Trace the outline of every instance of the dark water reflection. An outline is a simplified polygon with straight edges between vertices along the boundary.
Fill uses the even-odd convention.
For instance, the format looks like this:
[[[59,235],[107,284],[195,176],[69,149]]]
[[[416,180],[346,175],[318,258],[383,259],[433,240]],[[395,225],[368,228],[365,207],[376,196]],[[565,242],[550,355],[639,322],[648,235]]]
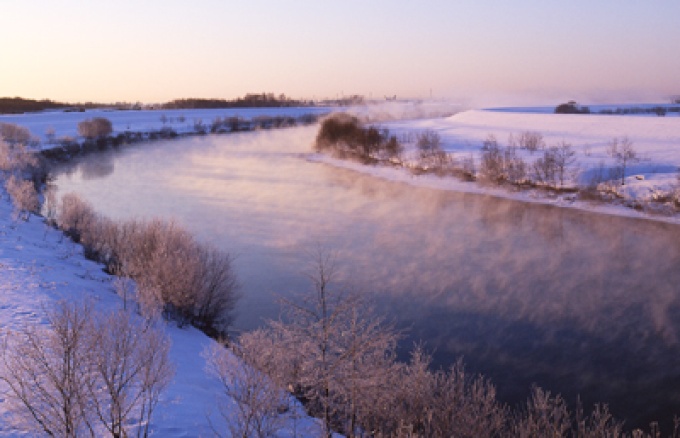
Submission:
[[[309,287],[302,273],[310,260],[309,253],[319,245],[336,251],[345,284],[372,297],[379,310],[409,331],[403,347],[423,339],[439,365],[446,366],[462,355],[469,369],[486,374],[496,383],[501,398],[513,404],[525,398],[532,383],[562,394],[573,403],[579,393],[586,406],[596,401],[608,402],[616,415],[628,419],[627,426],[643,425],[652,419],[669,419],[680,410],[680,301],[680,228],[676,226],[502,200],[490,197],[437,191],[384,181],[304,160],[301,155],[309,150],[314,127],[273,132],[161,142],[90,156],[65,171],[56,179],[61,192],[77,191],[111,217],[156,216],[175,218],[201,237],[237,255],[236,268],[244,288],[236,326],[247,330],[278,314],[273,296]]]

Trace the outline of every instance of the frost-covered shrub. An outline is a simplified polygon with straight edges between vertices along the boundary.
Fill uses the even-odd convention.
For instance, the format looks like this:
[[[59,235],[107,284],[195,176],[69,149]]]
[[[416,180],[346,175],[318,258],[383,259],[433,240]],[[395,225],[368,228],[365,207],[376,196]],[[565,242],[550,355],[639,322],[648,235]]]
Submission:
[[[6,142],[11,146],[19,144],[28,145],[31,141],[31,136],[30,132],[27,128],[11,123],[0,123],[0,140],[4,140]]]
[[[222,417],[233,437],[253,437],[262,438],[274,436],[276,431],[282,427],[284,419],[280,413],[287,408],[289,395],[259,366],[262,356],[267,354],[261,347],[271,347],[261,343],[259,337],[248,334],[237,344],[232,345],[231,351],[217,343],[213,343],[203,352],[206,362],[208,372],[216,378],[219,384],[216,397],[218,414]]]
[[[505,162],[504,164],[505,155],[502,149],[493,135],[490,135],[483,143],[480,167],[481,176],[488,181],[499,184],[503,182],[506,178],[505,171]]]
[[[99,117],[84,120],[78,123],[78,132],[80,136],[90,140],[102,138],[111,134],[113,130],[111,121],[105,118]]]
[[[449,167],[452,161],[449,155],[443,150],[440,135],[436,132],[431,130],[427,130],[416,134],[416,145],[418,152],[418,156],[421,167],[438,169],[441,170]]]
[[[92,235],[92,230],[97,219],[97,216],[91,204],[81,199],[78,195],[71,193],[63,196],[58,214],[58,218],[57,222],[59,227],[66,235],[70,237],[76,242],[80,242],[83,237]]]
[[[28,150],[25,144],[21,143],[10,143],[0,139],[0,171],[7,173],[14,174],[28,178],[32,178],[39,175],[42,166],[40,161],[36,155]]]
[[[328,151],[341,158],[355,158],[365,162],[370,162],[381,159],[398,158],[402,151],[402,147],[394,136],[390,135],[389,130],[371,126],[365,127],[358,118],[344,113],[335,113],[324,119],[317,135],[315,143],[315,149],[320,152]]]
[[[14,414],[10,418],[22,432],[32,432],[39,436],[69,437],[88,436],[147,436],[154,410],[162,393],[171,381],[174,371],[169,358],[170,345],[166,335],[151,323],[142,321],[134,315],[124,311],[107,314],[96,312],[88,305],[61,302],[47,312],[47,325],[29,326],[3,334],[3,351],[0,377],[8,387],[5,400]]]
[[[214,336],[222,335],[231,323],[231,313],[238,299],[236,278],[231,265],[232,260],[229,255],[210,246],[197,242],[189,232],[174,223],[159,220],[115,222],[96,214],[91,205],[74,194],[67,194],[62,199],[57,221],[59,227],[75,241],[82,243],[87,257],[105,264],[110,272],[134,279],[137,284],[137,301],[144,312],[151,314],[161,312],[167,317],[178,321],[182,324],[191,324]]]
[[[639,161],[639,158],[634,148],[633,143],[627,136],[620,139],[615,138],[608,144],[607,153],[614,159],[616,164],[615,169],[622,186],[625,185],[625,178],[626,170],[630,164]]]
[[[542,134],[537,132],[526,131],[519,134],[516,138],[517,145],[522,149],[525,149],[531,152],[534,152],[545,147],[545,146]]]
[[[513,184],[522,184],[526,182],[527,176],[527,165],[517,152],[517,147],[509,146],[503,150],[503,163],[505,178],[507,181]]]
[[[7,180],[5,186],[8,193],[11,199],[17,215],[25,220],[29,220],[30,214],[38,212],[40,205],[38,194],[32,181],[22,179],[11,175]]]

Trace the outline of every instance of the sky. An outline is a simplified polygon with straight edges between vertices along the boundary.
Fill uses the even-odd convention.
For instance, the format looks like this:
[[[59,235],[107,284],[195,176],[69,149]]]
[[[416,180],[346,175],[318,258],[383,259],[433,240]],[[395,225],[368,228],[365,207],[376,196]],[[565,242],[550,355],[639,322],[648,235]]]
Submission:
[[[433,98],[474,102],[538,101],[549,103],[571,98],[588,103],[623,101],[667,101],[670,95],[680,95],[680,1],[674,0],[440,0],[285,0],[118,0],[114,1],[68,0],[0,0],[0,97],[47,98],[62,101],[138,101],[149,103],[192,97],[232,99],[252,92],[284,93],[292,98],[319,99],[359,94],[366,97]]]

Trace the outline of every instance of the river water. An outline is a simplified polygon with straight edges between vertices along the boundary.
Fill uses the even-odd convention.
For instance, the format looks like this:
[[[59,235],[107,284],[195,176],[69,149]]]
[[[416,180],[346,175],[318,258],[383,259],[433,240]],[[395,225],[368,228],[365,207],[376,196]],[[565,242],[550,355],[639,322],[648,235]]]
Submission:
[[[340,285],[370,297],[378,312],[406,331],[401,348],[403,356],[417,340],[433,353],[436,366],[447,366],[462,356],[469,370],[483,373],[493,381],[502,400],[512,404],[525,400],[533,383],[575,402],[578,395],[587,407],[596,402],[607,402],[616,416],[627,419],[626,426],[643,426],[653,419],[669,421],[680,409],[680,226],[498,199],[494,197],[433,190],[392,182],[306,160],[317,128],[310,127],[217,136],[194,137],[136,145],[84,157],[55,171],[59,193],[78,192],[100,212],[113,218],[158,217],[175,219],[197,235],[234,255],[242,293],[235,325],[238,330],[249,330],[278,315],[277,298],[311,287],[305,275],[319,247],[335,254]]]

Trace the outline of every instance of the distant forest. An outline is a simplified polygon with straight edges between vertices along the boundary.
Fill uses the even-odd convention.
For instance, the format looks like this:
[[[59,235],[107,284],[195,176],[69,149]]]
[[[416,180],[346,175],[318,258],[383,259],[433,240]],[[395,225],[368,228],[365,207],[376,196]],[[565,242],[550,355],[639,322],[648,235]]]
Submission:
[[[60,110],[76,112],[81,112],[90,109],[102,108],[126,110],[138,109],[142,109],[141,103],[130,103],[120,102],[111,104],[91,102],[79,103],[66,103],[53,101],[48,99],[40,100],[26,99],[18,97],[11,98],[4,97],[0,99],[0,114],[19,114],[27,112],[35,112],[49,110]]]
[[[11,114],[46,110],[63,109],[71,106],[65,104],[48,100],[36,100],[26,99],[15,97],[17,98],[0,98],[0,113]]]
[[[17,97],[10,98],[6,97],[0,98],[0,114],[19,114],[27,112],[34,112],[48,110],[83,111],[88,109],[103,108],[121,110],[162,109],[209,109],[232,108],[275,107],[315,106],[314,101],[308,101],[292,99],[282,94],[277,96],[272,93],[249,93],[244,96],[233,100],[196,98],[177,99],[166,103],[158,104],[126,103],[128,102],[106,103],[87,102],[83,103],[65,103],[48,100],[36,100]]]
[[[246,94],[244,97],[233,100],[217,99],[203,99],[199,98],[177,99],[161,105],[161,109],[207,109],[259,107],[282,107],[305,106],[312,106],[315,102],[297,100],[289,98],[283,94],[277,96],[272,93],[261,93],[259,94]]]

